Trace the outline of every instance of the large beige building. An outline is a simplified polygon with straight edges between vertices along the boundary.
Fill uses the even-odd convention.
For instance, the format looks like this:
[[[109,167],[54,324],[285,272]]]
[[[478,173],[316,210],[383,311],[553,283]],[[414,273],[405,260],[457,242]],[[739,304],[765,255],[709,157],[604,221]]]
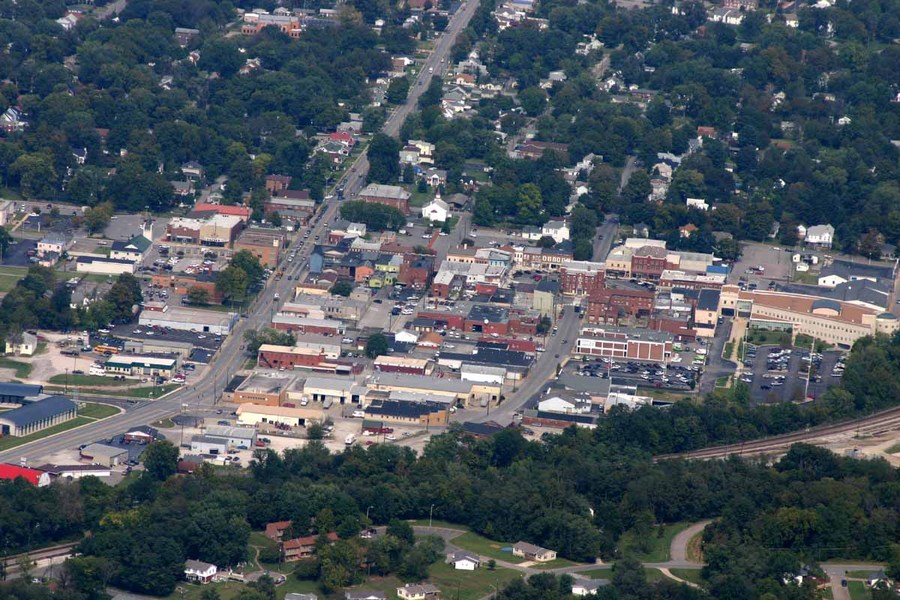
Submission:
[[[719,307],[723,314],[750,318],[750,327],[780,330],[790,330],[796,335],[807,335],[831,344],[848,348],[859,338],[877,333],[891,334],[900,329],[900,322],[894,315],[869,308],[835,300],[781,292],[759,291],[742,291],[737,286],[727,285],[722,288]]]

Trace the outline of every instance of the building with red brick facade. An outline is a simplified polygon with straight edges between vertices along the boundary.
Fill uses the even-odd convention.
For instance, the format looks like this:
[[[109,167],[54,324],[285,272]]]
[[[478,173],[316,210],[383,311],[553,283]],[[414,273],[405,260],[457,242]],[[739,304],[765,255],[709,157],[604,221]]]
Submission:
[[[299,348],[267,344],[262,344],[258,351],[258,363],[260,367],[293,369],[297,367],[313,367],[330,360],[325,351],[320,349]]]
[[[624,315],[635,317],[650,314],[653,309],[655,293],[645,290],[604,288],[593,290],[589,297],[585,319],[589,324],[604,323],[611,319],[617,321],[619,316]]]
[[[582,355],[662,362],[666,361],[670,358],[672,353],[673,337],[671,333],[639,329],[614,327],[594,328],[587,327],[583,329],[576,342],[575,353]]]
[[[373,183],[366,186],[358,195],[358,199],[364,202],[382,204],[394,207],[400,210],[405,214],[409,214],[409,201],[411,194],[403,188],[399,186],[376,184]]]
[[[589,295],[595,290],[604,288],[606,279],[605,262],[571,261],[563,264],[560,270],[559,280],[561,292],[566,295],[582,296]]]
[[[640,279],[658,280],[663,272],[667,269],[667,259],[668,253],[665,248],[661,248],[657,246],[645,246],[633,251],[631,259],[631,276]]]

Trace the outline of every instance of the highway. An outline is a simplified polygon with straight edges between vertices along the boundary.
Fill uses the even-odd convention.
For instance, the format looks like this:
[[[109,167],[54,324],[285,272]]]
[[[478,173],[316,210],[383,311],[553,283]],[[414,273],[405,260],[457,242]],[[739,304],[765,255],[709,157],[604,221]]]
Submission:
[[[34,465],[34,459],[73,449],[81,445],[124,432],[128,428],[149,423],[185,410],[189,413],[197,409],[205,409],[216,403],[216,399],[232,376],[242,368],[247,357],[242,349],[244,332],[268,326],[280,302],[293,297],[293,284],[288,278],[294,279],[301,274],[317,238],[327,233],[327,225],[337,214],[339,202],[332,197],[324,203],[310,227],[310,237],[304,241],[298,234],[292,247],[298,253],[293,262],[281,261],[286,276],[279,280],[272,279],[248,310],[249,317],[240,319],[207,372],[199,382],[184,387],[162,399],[138,405],[122,414],[14,448],[0,453],[0,462],[17,462],[25,456]],[[438,73],[446,62],[457,36],[468,24],[478,6],[477,0],[467,0],[453,17],[444,33],[436,40],[434,49],[424,62],[418,77],[413,83],[407,103],[397,108],[386,121],[382,131],[396,137],[404,120],[416,106],[418,99],[432,77],[429,68]],[[344,188],[346,198],[355,195],[364,184],[369,165],[363,153],[335,185]]]

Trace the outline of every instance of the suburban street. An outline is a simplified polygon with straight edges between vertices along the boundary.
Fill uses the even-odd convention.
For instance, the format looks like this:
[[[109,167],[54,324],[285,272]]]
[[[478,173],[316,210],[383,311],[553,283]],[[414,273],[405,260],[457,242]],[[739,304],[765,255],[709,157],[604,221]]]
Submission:
[[[242,369],[247,357],[243,349],[243,336],[245,331],[258,330],[268,325],[280,302],[293,296],[293,282],[286,275],[299,276],[303,270],[317,237],[327,234],[327,225],[337,214],[339,202],[334,197],[323,205],[316,220],[309,226],[310,236],[305,240],[296,235],[293,248],[297,250],[297,258],[292,262],[281,262],[286,276],[279,280],[273,278],[248,309],[248,318],[241,318],[226,340],[206,375],[196,383],[184,387],[159,400],[138,405],[119,415],[45,438],[0,453],[0,462],[18,462],[22,457],[35,458],[56,453],[120,433],[132,427],[147,424],[182,411],[190,413],[192,409],[215,405],[222,389],[236,372]],[[393,112],[385,123],[384,132],[396,136],[407,115],[415,108],[419,95],[427,88],[426,81],[430,80],[429,67],[439,72],[439,66],[446,60],[458,34],[466,27],[478,6],[477,0],[467,0],[452,18],[446,30],[437,41],[411,90],[408,102]],[[355,195],[364,184],[368,166],[364,153],[336,184],[344,187],[346,196]]]

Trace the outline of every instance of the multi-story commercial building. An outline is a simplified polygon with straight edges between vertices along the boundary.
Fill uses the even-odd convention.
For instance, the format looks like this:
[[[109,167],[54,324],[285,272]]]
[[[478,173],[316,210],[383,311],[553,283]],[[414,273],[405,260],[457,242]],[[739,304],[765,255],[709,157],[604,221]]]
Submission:
[[[604,262],[570,261],[563,264],[560,269],[559,281],[561,290],[564,295],[582,296],[589,295],[595,290],[605,287],[606,275],[606,266]]]
[[[242,232],[234,243],[234,251],[246,250],[255,256],[263,266],[273,268],[278,264],[285,241],[284,231],[280,229],[271,229],[251,228]]]
[[[603,287],[592,292],[589,298],[585,315],[585,320],[590,324],[617,322],[620,317],[625,315],[635,317],[647,315],[653,310],[655,296],[653,292],[645,290],[637,290],[625,288],[620,289]]]
[[[669,333],[638,329],[614,327],[585,327],[576,341],[575,354],[660,362],[665,362],[670,358],[672,351],[673,336]]]

